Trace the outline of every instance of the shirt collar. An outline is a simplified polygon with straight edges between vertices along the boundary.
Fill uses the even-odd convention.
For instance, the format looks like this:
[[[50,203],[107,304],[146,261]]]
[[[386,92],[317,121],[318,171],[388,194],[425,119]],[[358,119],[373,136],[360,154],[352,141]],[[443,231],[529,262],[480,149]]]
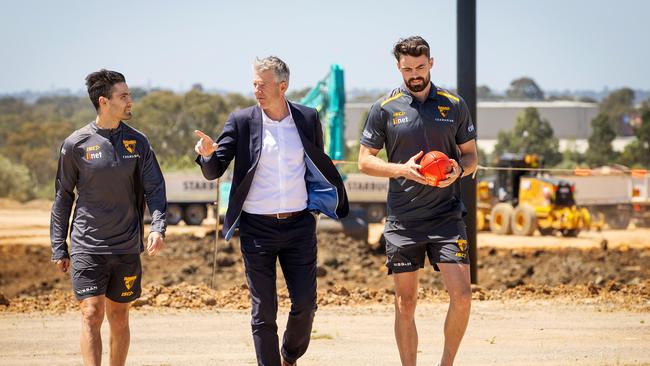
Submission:
[[[121,120],[119,123],[117,127],[113,129],[103,129],[98,127],[96,120],[92,120],[91,123],[91,128],[97,133],[103,136],[106,136],[110,135],[115,134],[122,130],[123,126],[123,122]]]
[[[268,117],[262,108],[260,108],[260,109],[262,113],[262,118],[263,122],[270,123],[281,123],[286,120],[293,121],[292,110],[291,112],[291,107],[287,100],[285,99],[289,113],[283,120],[279,121],[275,121]]]
[[[427,100],[436,100],[437,98],[437,88],[433,82],[430,82],[431,87],[429,93],[427,97]],[[412,101],[417,100],[412,94],[405,84],[401,84],[399,90],[400,88],[400,92],[404,93],[404,94],[409,96],[412,100]]]

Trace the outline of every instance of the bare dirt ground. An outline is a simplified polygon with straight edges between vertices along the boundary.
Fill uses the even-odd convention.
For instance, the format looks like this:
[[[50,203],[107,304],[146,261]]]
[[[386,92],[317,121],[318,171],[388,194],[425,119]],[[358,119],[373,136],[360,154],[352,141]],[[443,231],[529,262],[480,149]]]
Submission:
[[[462,365],[650,365],[650,229],[631,228],[627,230],[580,233],[579,238],[503,236],[479,233],[478,270],[479,285],[473,287],[473,315],[458,363]],[[219,243],[214,289],[207,288],[211,281],[214,243],[213,227],[208,225],[201,227],[178,226],[169,228],[165,251],[155,258],[143,256],[144,280],[143,297],[134,303],[132,348],[129,365],[184,365],[195,364],[236,365],[255,364],[249,329],[249,302],[237,240]],[[71,293],[69,276],[58,273],[49,259],[49,202],[35,202],[24,205],[0,200],[0,365],[80,364],[78,345],[79,320],[76,302]],[[333,233],[319,233],[319,307],[312,346],[300,365],[368,365],[396,365],[398,358],[392,334],[392,279],[385,274],[383,249],[372,236],[382,229],[372,227],[370,244]],[[420,275],[420,307],[418,313],[421,364],[433,364],[442,343],[441,328],[448,298],[438,275],[427,267]],[[280,274],[279,281],[282,326],[290,302]]]
[[[650,365],[650,336],[650,314],[620,311],[604,312],[590,305],[560,305],[543,301],[483,301],[474,303],[471,319],[456,365],[590,365]],[[239,310],[181,311],[138,311],[131,315],[132,333],[128,365],[255,365],[254,354],[250,333],[248,311]],[[360,366],[374,365],[379,366],[400,365],[392,333],[392,311],[390,306],[323,307],[317,311],[310,348],[298,364],[305,366],[341,365]],[[0,365],[82,365],[78,349],[79,316],[73,312],[55,316],[42,313],[0,314]],[[442,327],[446,305],[438,303],[425,303],[418,308],[417,323],[420,336],[418,360],[420,365],[434,365],[442,348]],[[286,309],[282,309],[279,319],[281,333],[286,319]],[[104,323],[103,336],[106,345],[107,327]]]

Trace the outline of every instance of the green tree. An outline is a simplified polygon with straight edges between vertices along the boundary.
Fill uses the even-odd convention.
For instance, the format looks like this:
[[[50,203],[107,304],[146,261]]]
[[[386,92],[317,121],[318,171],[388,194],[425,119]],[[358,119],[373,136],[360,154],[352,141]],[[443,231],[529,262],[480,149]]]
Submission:
[[[20,99],[12,97],[8,97],[4,98],[0,98],[0,149],[6,144],[8,135],[12,132],[17,130],[26,120],[30,121],[34,119],[33,116],[32,107]]]
[[[495,156],[499,156],[505,152],[516,153],[529,153],[538,154],[542,159],[544,166],[554,166],[562,161],[562,155],[559,151],[559,141],[554,135],[553,129],[548,121],[541,118],[537,109],[529,106],[517,118],[514,128],[510,131],[499,131],[495,148]]]
[[[585,163],[585,155],[579,152],[576,145],[574,140],[567,145],[565,150],[562,153],[562,160],[559,164],[555,166],[556,168],[573,169]]]
[[[486,85],[478,85],[477,87],[476,94],[478,99],[486,99],[490,98],[492,94],[492,90]]]
[[[618,135],[628,136],[633,134],[632,127],[626,122],[626,118],[635,110],[634,105],[635,94],[633,90],[629,88],[622,88],[612,92],[606,97],[602,101],[600,104],[600,112],[608,116],[609,122]]]
[[[528,77],[522,77],[512,81],[509,88],[506,92],[507,97],[513,99],[536,100],[544,100],[544,93],[538,85],[532,78]]]
[[[301,89],[289,91],[286,96],[287,99],[292,101],[299,102],[311,89],[311,87],[306,87]]]
[[[238,93],[229,93],[224,96],[225,100],[225,106],[228,112],[229,113],[242,108],[255,104],[256,102],[255,100]]]
[[[635,131],[635,135],[645,150],[643,153],[643,157],[645,158],[644,166],[650,166],[650,109],[642,109],[641,120],[641,124]]]
[[[634,131],[636,139],[625,147],[620,160],[622,164],[633,167],[637,167],[650,168],[650,109],[642,109],[641,121],[641,125]]]
[[[573,96],[568,94],[558,94],[556,95],[552,95],[547,97],[546,100],[549,101],[574,101],[577,99]]]
[[[362,134],[365,128],[365,125],[367,121],[369,114],[370,110],[367,110],[362,113],[358,123],[358,132],[357,136],[362,136]]]
[[[12,198],[21,201],[25,201],[34,198],[34,185],[32,184],[28,168],[23,165],[12,163],[9,159],[2,155],[0,155],[0,197]]]
[[[146,89],[139,87],[130,87],[131,96],[133,101],[136,102],[140,100],[148,94],[148,92]]]
[[[615,151],[613,150],[612,143],[616,136],[616,133],[609,122],[609,118],[605,113],[601,113],[591,121],[592,132],[588,139],[588,148],[586,152],[586,162],[592,166],[597,166],[610,164],[616,160],[617,156]]]
[[[577,98],[577,101],[585,103],[592,103],[596,104],[597,102],[598,101],[593,98],[585,96],[582,96]]]
[[[185,109],[185,98],[170,91],[162,91],[150,93],[134,106],[134,112],[136,116],[133,121],[133,125],[147,135],[161,163],[169,159],[176,160],[185,155],[191,154],[193,130],[204,128],[204,123],[197,127],[195,120],[188,120],[199,118],[217,124],[216,116],[211,107],[203,101],[197,100],[204,96],[200,91],[192,90],[186,94],[193,94],[189,98],[195,110],[192,117],[187,117]],[[203,132],[211,134],[212,130]],[[197,115],[203,112],[202,117]]]
[[[26,124],[44,124],[55,123],[59,124],[63,123],[72,125],[72,130],[66,132],[71,134],[73,130],[79,128],[96,119],[96,111],[88,97],[64,96],[50,96],[40,98],[32,105],[30,105],[30,111],[21,123]]]
[[[50,96],[40,98],[33,104],[25,103],[22,99],[10,98],[0,99],[0,152],[12,163],[27,169],[30,179],[31,188],[29,196],[37,195],[44,198],[51,198],[52,190],[46,188],[52,186],[56,170],[59,148],[64,138],[68,136],[73,130],[89,122],[96,114],[88,98],[69,96]]]
[[[388,90],[382,91],[364,91],[355,95],[350,97],[346,97],[347,102],[362,103],[373,103],[388,93]]]
[[[60,147],[64,139],[75,130],[95,119],[96,111],[87,97],[61,96],[42,97],[32,104],[17,98],[0,98],[0,153],[13,164],[11,170],[3,165],[2,170],[15,172],[14,165],[27,169],[30,189],[29,195],[51,198]],[[184,94],[179,95],[166,91],[147,92],[142,89],[132,88],[132,92],[137,95],[133,111],[135,117],[127,123],[147,134],[163,168],[173,168],[194,167],[194,158],[193,147],[196,141],[193,131],[198,128],[215,137],[219,135],[229,114],[237,109],[252,105],[254,101],[240,94],[219,95],[206,93],[197,88]]]
[[[39,123],[33,122],[22,124],[19,130],[13,132],[8,135],[7,145],[3,147],[2,152],[14,162],[21,164],[27,167],[33,180],[36,185],[45,185],[54,180],[56,172],[60,146],[65,138],[72,133],[75,128],[72,123],[62,122]]]
[[[639,109],[642,115],[645,111],[650,111],[650,98],[647,98],[649,99],[644,100],[641,104]]]
[[[500,99],[500,96],[496,95],[487,85],[480,85],[478,86],[477,87],[477,99],[482,100],[491,100]]]
[[[477,150],[478,164],[482,166],[488,166],[489,164],[489,154],[487,153],[481,148],[477,146]]]
[[[162,165],[167,168],[181,168],[193,166],[194,153],[193,148],[196,141],[194,130],[201,130],[207,134],[216,138],[220,133],[228,116],[232,111],[253,104],[252,100],[240,96],[232,95],[224,96],[206,93],[194,88],[182,96],[169,91],[159,91],[150,93],[141,99],[134,107],[135,116],[133,121],[133,125],[147,135]]]

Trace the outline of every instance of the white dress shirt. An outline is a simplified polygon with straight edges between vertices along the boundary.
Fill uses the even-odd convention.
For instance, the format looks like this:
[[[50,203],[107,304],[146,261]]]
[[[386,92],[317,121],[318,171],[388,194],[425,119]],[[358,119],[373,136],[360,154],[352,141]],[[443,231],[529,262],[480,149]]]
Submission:
[[[273,121],[262,111],[262,119],[263,125],[261,154],[249,192],[243,206],[243,211],[254,214],[270,214],[300,211],[306,209],[308,198],[305,177],[306,167],[304,157],[304,149],[289,108],[289,115],[280,121]]]

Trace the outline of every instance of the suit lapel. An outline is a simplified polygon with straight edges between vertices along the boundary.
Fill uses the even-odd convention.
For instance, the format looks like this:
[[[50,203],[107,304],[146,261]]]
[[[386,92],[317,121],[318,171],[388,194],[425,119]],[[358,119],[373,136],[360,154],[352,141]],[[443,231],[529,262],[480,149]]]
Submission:
[[[251,116],[249,130],[250,128],[250,143],[253,148],[252,151],[254,159],[252,164],[251,169],[255,167],[259,161],[260,153],[262,145],[262,115],[260,107],[256,106],[253,110]]]
[[[289,101],[289,106],[291,110],[291,114],[299,134],[303,147],[306,147],[310,141],[311,133],[307,122],[304,117],[304,116],[300,110],[294,107],[294,105]]]

